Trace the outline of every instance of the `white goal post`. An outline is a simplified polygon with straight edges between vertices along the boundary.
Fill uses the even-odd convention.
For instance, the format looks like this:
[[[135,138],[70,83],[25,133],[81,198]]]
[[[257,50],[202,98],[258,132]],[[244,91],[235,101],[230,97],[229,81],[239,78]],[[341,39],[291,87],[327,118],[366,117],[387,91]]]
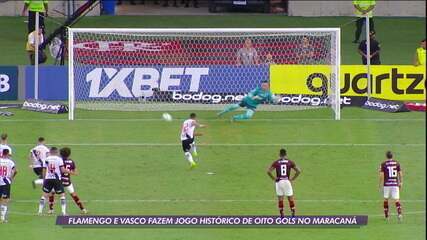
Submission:
[[[94,28],[68,28],[69,120],[75,119],[75,109],[130,111],[216,110],[222,109],[224,105],[238,102],[244,95],[264,81],[269,81],[272,92],[279,98],[278,102],[261,104],[257,110],[268,111],[298,110],[331,107],[334,119],[340,120],[340,28],[166,28],[162,29]],[[306,81],[297,81],[295,76],[311,72]]]

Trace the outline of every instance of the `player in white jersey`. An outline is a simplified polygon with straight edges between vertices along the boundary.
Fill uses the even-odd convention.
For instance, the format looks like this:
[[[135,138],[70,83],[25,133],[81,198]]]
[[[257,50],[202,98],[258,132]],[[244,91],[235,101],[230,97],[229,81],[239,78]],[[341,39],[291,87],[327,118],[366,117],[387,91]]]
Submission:
[[[43,173],[42,173],[44,181],[43,186],[43,190],[44,194],[42,196],[40,200],[38,214],[41,215],[46,201],[52,191],[60,195],[60,198],[62,215],[66,215],[66,202],[64,188],[61,181],[61,174],[65,172],[68,173],[69,171],[65,169],[63,161],[61,157],[59,157],[59,150],[55,147],[50,148],[49,156],[45,160],[43,164]]]
[[[6,133],[2,133],[0,136],[0,156],[1,158],[3,149],[8,149],[9,151],[9,155],[12,155],[12,150],[10,146],[8,144],[8,140],[7,142],[8,136]]]
[[[36,188],[36,185],[43,185],[43,178],[42,174],[43,170],[43,163],[45,159],[46,159],[48,155],[50,150],[49,149],[45,144],[45,140],[43,137],[39,137],[36,146],[30,150],[30,152],[28,156],[28,159],[30,163],[30,168],[32,168],[34,173],[38,176],[38,179],[33,180],[32,183],[33,188]]]
[[[205,125],[199,124],[196,119],[196,114],[191,112],[190,117],[190,118],[184,121],[182,125],[180,139],[181,137],[182,146],[186,159],[189,161],[191,169],[197,166],[196,162],[193,160],[193,156],[195,157],[197,156],[197,152],[195,142],[195,136],[202,136],[202,134],[200,133],[195,133],[196,126],[202,128],[207,126]]]
[[[0,223],[8,222],[6,218],[8,209],[8,204],[10,197],[10,191],[11,185],[17,173],[16,167],[14,162],[10,159],[9,150],[4,148],[1,153],[0,160]]]

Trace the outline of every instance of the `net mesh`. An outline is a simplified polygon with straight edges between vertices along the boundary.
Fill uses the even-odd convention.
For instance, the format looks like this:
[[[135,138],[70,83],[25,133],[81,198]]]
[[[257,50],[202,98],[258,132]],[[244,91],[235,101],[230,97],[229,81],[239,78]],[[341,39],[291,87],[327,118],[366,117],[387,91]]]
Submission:
[[[278,31],[254,32],[246,31],[232,32],[219,30],[214,32],[201,30],[144,32],[143,30],[116,31],[107,29],[94,31],[80,29],[75,32],[71,31],[72,37],[72,59],[74,91],[74,99],[75,107],[96,110],[148,111],[181,110],[215,110],[223,108],[225,104],[238,102],[248,92],[270,78],[270,67],[279,65],[294,66],[302,65],[306,68],[327,67],[330,72],[329,82],[319,85],[315,101],[311,98],[293,93],[278,92],[274,93],[281,97],[278,103],[264,103],[257,110],[277,111],[325,107],[337,108],[337,100],[334,95],[338,86],[335,67],[338,62],[335,54],[339,46],[336,46],[337,33],[333,31],[294,31],[290,29],[282,29]]]

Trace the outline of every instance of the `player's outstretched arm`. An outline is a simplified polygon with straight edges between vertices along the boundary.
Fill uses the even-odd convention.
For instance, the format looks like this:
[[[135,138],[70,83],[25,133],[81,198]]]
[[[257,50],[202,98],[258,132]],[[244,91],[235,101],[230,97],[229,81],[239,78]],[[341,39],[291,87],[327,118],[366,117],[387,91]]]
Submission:
[[[289,180],[294,181],[301,173],[301,169],[298,167],[296,166],[292,168],[295,170],[295,173],[294,176]]]
[[[400,171],[398,172],[399,182],[399,188],[401,189],[403,185],[403,175],[402,171]]]

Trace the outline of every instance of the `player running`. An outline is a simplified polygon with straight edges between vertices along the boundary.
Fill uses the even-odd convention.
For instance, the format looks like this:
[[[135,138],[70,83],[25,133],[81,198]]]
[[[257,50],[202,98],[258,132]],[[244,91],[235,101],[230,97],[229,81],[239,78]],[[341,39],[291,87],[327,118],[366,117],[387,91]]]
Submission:
[[[7,221],[8,204],[10,196],[11,185],[14,179],[17,174],[17,170],[14,162],[10,158],[9,149],[6,148],[2,150],[0,158],[0,223],[6,223]]]
[[[34,189],[35,189],[37,185],[43,185],[43,178],[42,174],[43,170],[43,163],[44,161],[47,157],[49,152],[49,148],[45,145],[45,140],[43,137],[39,137],[36,146],[30,150],[30,152],[28,156],[28,159],[30,164],[30,168],[32,168],[34,173],[35,173],[38,178],[32,181],[32,185]]]
[[[394,200],[398,215],[398,221],[400,222],[402,219],[402,210],[401,206],[399,193],[403,183],[403,177],[401,169],[399,162],[393,159],[393,153],[390,151],[386,151],[386,160],[381,163],[379,170],[379,188],[380,190],[382,185],[383,187],[384,204],[383,202],[384,212],[386,220],[389,220],[389,208],[388,201],[390,198]]]
[[[64,163],[64,165],[65,169],[69,170],[69,173],[67,173],[63,172],[61,178],[64,189],[69,193],[76,204],[80,209],[83,215],[87,213],[87,211],[84,206],[74,189],[74,186],[71,181],[71,175],[78,175],[78,171],[76,167],[75,163],[70,157],[71,153],[71,149],[67,147],[63,147],[65,148],[60,149],[60,155]],[[49,198],[49,214],[53,214],[54,197],[53,193]]]
[[[2,133],[0,136],[0,158],[2,155],[2,153],[4,149],[8,149],[9,151],[9,155],[12,155],[12,150],[10,146],[8,144],[8,137],[7,133]]]
[[[191,112],[190,117],[190,118],[184,121],[182,125],[180,139],[181,137],[182,147],[185,157],[188,161],[190,164],[190,169],[192,169],[197,166],[196,162],[193,160],[193,156],[197,158],[197,151],[195,141],[195,137],[198,136],[202,136],[202,133],[195,133],[195,128],[197,127],[202,128],[207,126],[205,125],[199,124],[196,119],[196,114]]]
[[[259,104],[266,102],[277,102],[278,100],[270,90],[269,82],[265,81],[261,83],[261,87],[258,87],[249,92],[241,101],[241,102],[236,104],[232,104],[228,106],[222,111],[217,114],[219,117],[226,113],[233,111],[239,108],[239,107],[246,108],[246,112],[242,114],[236,115],[232,117],[232,121],[239,120],[244,120],[251,119],[254,114],[256,109]]]
[[[283,203],[284,197],[285,195],[288,199],[291,212],[291,216],[294,217],[295,215],[295,203],[293,195],[293,190],[291,182],[295,180],[299,176],[301,172],[300,168],[297,167],[295,163],[287,158],[287,153],[285,149],[280,149],[279,155],[280,157],[279,159],[272,163],[272,165],[268,168],[267,173],[275,182],[276,193],[278,197],[278,206],[281,218],[285,216],[283,211],[284,205]],[[290,178],[291,169],[295,170],[294,177]],[[276,172],[276,177],[273,176],[272,172],[274,169]]]
[[[61,175],[65,172],[69,172],[64,166],[63,160],[58,155],[58,150],[55,146],[50,149],[49,156],[45,160],[43,164],[43,177],[44,181],[43,186],[43,194],[40,200],[39,205],[38,214],[41,215],[45,204],[46,198],[48,198],[51,192],[55,190],[55,193],[60,195],[61,207],[62,215],[66,215],[66,200],[63,186],[61,180]]]

